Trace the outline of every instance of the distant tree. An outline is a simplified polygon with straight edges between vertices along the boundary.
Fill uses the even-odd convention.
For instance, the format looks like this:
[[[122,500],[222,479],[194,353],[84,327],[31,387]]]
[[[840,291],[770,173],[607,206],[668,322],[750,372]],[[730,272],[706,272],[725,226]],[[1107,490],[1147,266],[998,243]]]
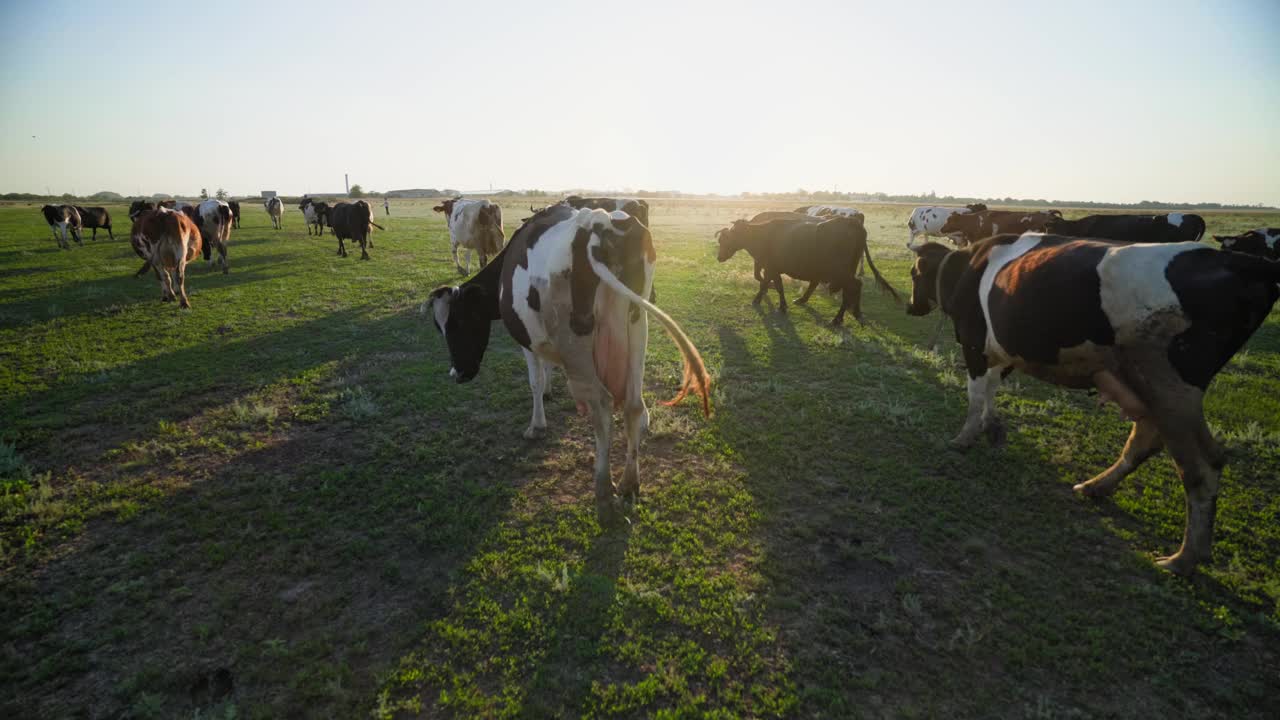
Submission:
[[[354,198],[360,198],[364,196],[364,191],[360,184],[353,184],[350,188],[349,193],[349,197]]]
[[[223,188],[219,188],[215,194],[216,199],[221,200],[226,200],[229,195],[227,191]]]
[[[206,188],[202,188],[200,192],[200,199],[204,200],[210,199]]]
[[[65,193],[60,197],[65,201],[73,201],[78,200],[76,196],[70,193]]]

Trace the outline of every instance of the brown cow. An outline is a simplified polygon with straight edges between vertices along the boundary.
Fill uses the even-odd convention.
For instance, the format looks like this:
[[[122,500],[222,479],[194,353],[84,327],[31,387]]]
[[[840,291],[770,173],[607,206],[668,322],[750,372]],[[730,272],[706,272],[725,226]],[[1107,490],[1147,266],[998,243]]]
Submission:
[[[965,244],[998,234],[1009,233],[1019,234],[1030,231],[1046,231],[1050,223],[1061,218],[1061,213],[1056,210],[1042,211],[987,211],[960,213],[953,213],[940,230],[941,235],[957,235],[964,239]]]
[[[154,268],[162,290],[162,301],[170,301],[177,297],[180,308],[191,308],[185,289],[185,278],[186,266],[200,254],[202,247],[201,231],[185,214],[164,209],[145,211],[132,223],[131,240],[135,252],[147,262],[140,273],[145,271],[148,266]],[[176,273],[176,291],[171,272]]]

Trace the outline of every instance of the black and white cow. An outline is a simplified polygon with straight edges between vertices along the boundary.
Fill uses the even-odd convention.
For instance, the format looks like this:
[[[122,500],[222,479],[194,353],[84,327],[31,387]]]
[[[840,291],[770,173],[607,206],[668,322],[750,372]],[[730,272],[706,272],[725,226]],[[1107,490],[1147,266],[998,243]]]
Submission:
[[[272,197],[264,200],[264,206],[270,217],[274,229],[278,230],[282,229],[283,201],[278,197]]]
[[[1215,240],[1221,243],[1223,249],[1231,251],[1247,253],[1264,257],[1274,260],[1280,260],[1280,228],[1260,228],[1232,236],[1213,236]]]
[[[524,351],[533,401],[532,419],[524,437],[534,438],[546,428],[543,400],[549,365],[563,367],[572,397],[589,412],[596,440],[594,475],[597,516],[603,525],[617,518],[618,504],[610,474],[609,452],[613,408],[622,408],[628,441],[623,476],[615,492],[634,500],[640,489],[638,454],[642,435],[648,426],[648,413],[642,397],[649,314],[655,316],[680,348],[684,365],[683,386],[670,404],[675,404],[691,390],[701,396],[704,413],[709,413],[710,378],[696,348],[672,318],[644,299],[652,285],[656,255],[647,227],[625,213],[588,209],[576,210],[560,203],[542,210],[521,227],[497,257],[463,285],[433,290],[427,308],[447,344],[451,362],[450,375],[460,384],[476,377],[489,340],[491,322],[499,319]]]
[[[96,230],[100,228],[105,229],[109,234],[109,239],[114,240],[109,211],[102,207],[90,207],[74,206],[80,215],[83,229],[92,229],[93,233],[91,239],[96,241]]]
[[[496,257],[502,249],[505,239],[501,209],[498,205],[487,200],[467,199],[458,197],[444,202],[432,210],[445,214],[450,236],[451,253],[459,275],[469,275],[472,249],[479,253],[480,266],[485,267],[491,256]],[[466,248],[466,265],[465,270],[458,260],[458,247]]]
[[[310,198],[304,198],[300,201],[299,208],[303,213],[309,236],[314,228],[314,234],[318,236],[322,234],[325,226],[329,221],[329,214],[330,208],[326,202],[318,202]]]
[[[609,212],[622,211],[635,218],[648,228],[650,222],[648,202],[642,199],[598,197],[584,197],[572,195],[565,198],[562,202],[575,209],[602,209]]]
[[[217,250],[223,274],[229,273],[228,250],[233,218],[230,207],[225,201],[210,198],[201,202],[190,215],[196,220],[201,232],[204,258],[212,269],[212,251]]]
[[[857,217],[861,218],[865,216],[861,211],[854,208],[842,206],[822,205],[814,205],[799,208],[793,212],[820,218],[839,216],[846,217]]]
[[[928,206],[918,207],[913,210],[908,222],[909,236],[907,247],[912,248],[918,236],[946,236],[954,242],[959,240],[958,233],[948,237],[942,230],[948,219],[954,214],[960,214],[985,211],[989,208],[985,204],[975,203],[962,208],[937,206]]]
[[[70,244],[67,240],[68,232],[78,245],[83,245],[81,235],[82,221],[79,213],[75,207],[70,205],[43,205],[42,211],[43,216],[50,227],[56,241],[60,249],[70,249]]]
[[[1001,379],[1015,368],[1059,386],[1098,389],[1102,400],[1114,401],[1134,424],[1120,458],[1104,472],[1075,486],[1076,491],[1095,498],[1113,494],[1121,480],[1163,447],[1169,451],[1183,480],[1187,512],[1181,549],[1157,564],[1178,574],[1187,574],[1210,557],[1218,483],[1225,460],[1223,449],[1211,434],[1204,417],[1203,396],[1212,379],[1264,321],[1280,294],[1280,264],[1240,253],[1221,252],[1198,243],[1132,244],[1029,233],[996,236],[959,251],[931,242],[916,249],[910,315],[926,315],[937,304],[953,320],[968,372],[968,416],[952,447],[969,448],[984,430],[995,445],[1004,442],[1004,428],[996,414],[995,397]]]
[[[1151,243],[1196,242],[1202,238],[1207,227],[1202,217],[1195,214],[1170,213],[1161,215],[1090,215],[1077,220],[1053,219],[1047,224],[1047,231],[1055,234],[1130,242]]]

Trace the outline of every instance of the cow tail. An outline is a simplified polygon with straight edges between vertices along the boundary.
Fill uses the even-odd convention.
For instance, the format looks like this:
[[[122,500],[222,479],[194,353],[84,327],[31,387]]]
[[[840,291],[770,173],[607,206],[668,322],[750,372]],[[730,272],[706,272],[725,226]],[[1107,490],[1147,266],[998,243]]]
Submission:
[[[902,299],[896,291],[883,277],[875,266],[870,253],[869,245],[864,244],[864,255],[867,265],[872,271],[878,287],[883,291],[887,291],[893,298],[896,303],[902,305]]]
[[[385,231],[385,228],[377,223],[370,220],[370,225],[380,230]]]
[[[668,406],[677,404],[692,390],[701,398],[704,415],[710,416],[710,377],[698,350],[676,322],[663,311],[638,295],[623,283],[602,263],[594,257],[589,257],[592,268],[599,279],[616,292],[631,302],[643,308],[657,319],[680,350],[683,360],[683,375],[682,386],[678,394],[672,399],[663,403]]]

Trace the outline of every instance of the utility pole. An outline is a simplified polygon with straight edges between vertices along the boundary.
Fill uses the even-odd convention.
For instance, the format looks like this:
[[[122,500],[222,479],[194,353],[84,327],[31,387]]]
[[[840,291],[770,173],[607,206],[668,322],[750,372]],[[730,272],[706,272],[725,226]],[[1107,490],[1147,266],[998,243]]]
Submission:
[[[344,173],[344,183],[346,192],[345,194],[349,195],[349,187],[350,189],[349,180],[349,174]]]

